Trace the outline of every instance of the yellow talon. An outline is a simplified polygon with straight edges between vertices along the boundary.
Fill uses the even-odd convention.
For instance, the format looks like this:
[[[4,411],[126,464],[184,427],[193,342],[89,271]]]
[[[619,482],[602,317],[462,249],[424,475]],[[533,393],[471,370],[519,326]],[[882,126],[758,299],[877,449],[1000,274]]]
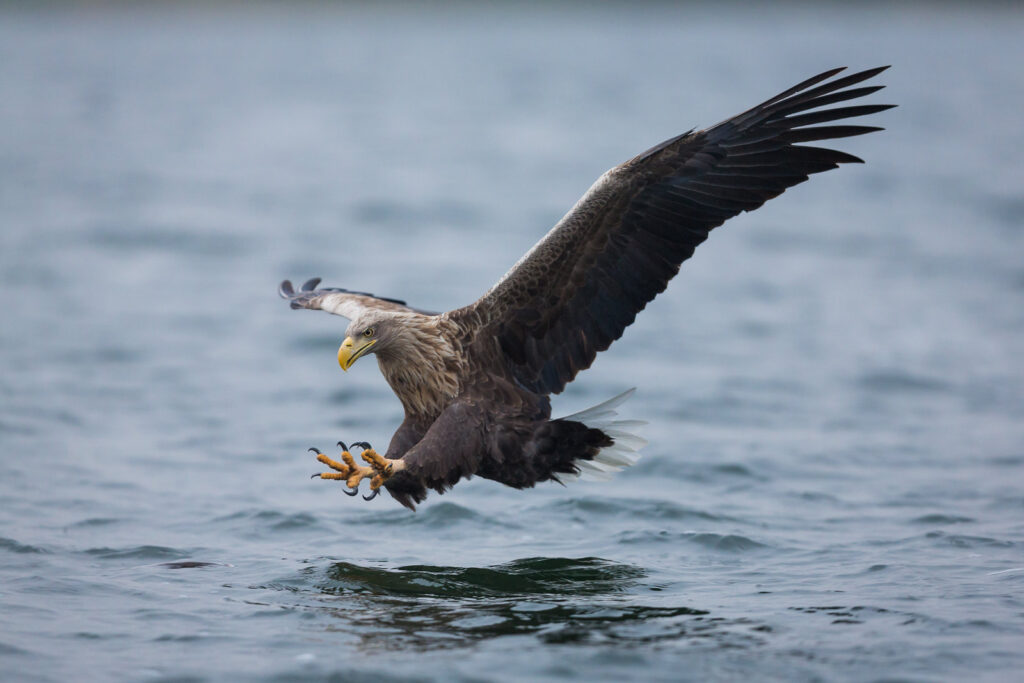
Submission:
[[[338,462],[314,449],[318,461],[335,471],[322,473],[314,476],[322,479],[335,480],[344,480],[351,491],[349,495],[354,495],[359,485],[364,478],[370,478],[370,490],[376,493],[384,483],[396,470],[395,463],[403,464],[401,460],[390,460],[382,456],[371,448],[367,448],[361,454],[362,459],[366,462],[368,466],[358,465],[348,450],[343,450],[340,456],[342,462]]]
[[[333,460],[323,453],[318,453],[316,459],[320,462],[331,468],[340,472],[346,472],[348,468],[348,463],[344,464],[339,463]],[[349,455],[349,461],[351,461],[351,456],[346,452],[341,456]]]
[[[391,461],[385,458],[372,449],[368,449],[361,454],[362,459],[366,462],[376,471],[381,473],[385,473],[389,471],[391,467]]]

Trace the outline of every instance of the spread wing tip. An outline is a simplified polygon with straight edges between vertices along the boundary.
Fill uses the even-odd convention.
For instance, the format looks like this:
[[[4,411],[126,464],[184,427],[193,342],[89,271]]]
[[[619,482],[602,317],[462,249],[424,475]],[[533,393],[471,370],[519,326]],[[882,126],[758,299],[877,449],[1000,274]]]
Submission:
[[[302,284],[302,285],[297,293],[291,281],[287,280],[282,281],[278,288],[278,294],[282,298],[290,301],[290,305],[292,309],[308,308],[305,304],[310,298],[302,295],[310,294],[316,291],[317,286],[320,282],[322,278],[311,278]]]

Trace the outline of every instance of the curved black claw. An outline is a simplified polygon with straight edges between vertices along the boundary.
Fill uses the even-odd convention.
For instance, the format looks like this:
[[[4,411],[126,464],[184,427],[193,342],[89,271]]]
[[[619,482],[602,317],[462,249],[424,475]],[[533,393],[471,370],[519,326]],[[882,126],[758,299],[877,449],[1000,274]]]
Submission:
[[[309,451],[318,454],[316,455],[320,455],[322,454],[320,450],[316,447],[312,447],[307,450]]]
[[[321,478],[321,474],[319,473],[315,473],[315,474],[311,476],[311,479]]]
[[[342,491],[347,495],[350,496],[354,496],[358,494],[358,488],[347,488]]]
[[[358,447],[364,450],[371,450],[372,446],[367,442],[363,441],[361,442],[356,442],[352,444],[352,448]]]
[[[363,498],[364,500],[368,501],[372,500],[379,495],[380,490],[379,488],[372,491],[371,495],[367,496],[364,495]]]
[[[339,441],[338,440],[337,445],[342,451],[349,451],[349,449],[343,441]]]

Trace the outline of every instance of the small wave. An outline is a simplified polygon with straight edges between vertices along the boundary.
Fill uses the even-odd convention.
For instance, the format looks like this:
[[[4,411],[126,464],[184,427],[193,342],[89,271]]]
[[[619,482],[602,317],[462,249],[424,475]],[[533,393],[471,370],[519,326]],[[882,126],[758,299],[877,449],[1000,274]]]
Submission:
[[[155,566],[171,569],[185,569],[211,567],[214,566],[229,567],[234,566],[226,563],[187,560],[185,561],[174,561],[161,563]]]
[[[30,654],[29,652],[23,649],[1,642],[0,643],[0,655],[7,656]]]
[[[276,530],[285,530],[307,528],[317,526],[320,521],[314,516],[308,513],[278,514],[269,515],[265,518],[268,522],[271,529]]]
[[[102,364],[118,365],[135,363],[144,358],[144,354],[139,350],[118,346],[105,346],[93,350],[89,352],[83,357],[76,358],[76,362],[88,362],[104,365]]]
[[[731,552],[741,552],[759,549],[768,547],[768,546],[741,535],[731,534],[724,535],[713,533],[697,533],[690,535],[689,540],[692,542],[709,548]]]
[[[0,537],[0,550],[3,550],[19,554],[40,554],[48,552],[38,547],[21,543],[12,539]]]
[[[926,538],[939,541],[944,544],[962,548],[989,547],[1012,547],[1016,544],[1010,541],[1003,540],[986,537],[957,534],[948,534],[942,531],[933,531],[926,534]]]
[[[692,543],[712,550],[728,552],[748,552],[770,547],[745,536],[734,534],[722,534],[690,531],[680,533],[663,530],[626,531],[619,534],[618,540],[623,543],[632,545],[654,543]]]
[[[100,633],[88,631],[81,631],[72,634],[72,637],[84,640],[91,641],[116,640],[123,640],[130,637],[124,633]]]
[[[123,520],[116,518],[90,518],[69,524],[69,528],[82,528],[106,526],[117,524]]]
[[[755,473],[746,465],[738,463],[724,463],[712,466],[710,469],[715,472],[732,476],[747,477],[763,481],[767,478]]]
[[[822,620],[821,625],[826,624],[839,626],[869,623],[880,629],[887,623],[889,628],[896,628],[914,625],[917,629],[929,623],[938,624],[936,620],[923,614],[894,609],[864,605],[845,606],[837,605],[825,605],[821,606],[798,606],[788,607],[789,611],[805,614]],[[942,629],[948,628],[949,623],[942,623]]]
[[[977,202],[977,206],[987,212],[992,218],[1008,228],[1019,230],[1024,223],[1024,199],[1016,196],[1011,197],[995,195],[990,195]]]
[[[617,498],[575,497],[576,498],[560,499],[542,506],[561,516],[572,515],[579,520],[597,517],[632,517],[645,520],[692,520],[696,519],[710,521],[738,521],[731,518],[721,516],[702,510],[688,507],[664,500]]]
[[[188,556],[188,552],[169,547],[150,545],[144,545],[125,548],[110,548],[106,547],[87,549],[85,553],[101,559],[143,559],[147,560],[174,559],[180,559]]]
[[[917,517],[911,520],[911,523],[916,524],[939,525],[967,523],[972,523],[976,521],[975,519],[968,517],[954,515],[950,515],[938,513],[933,513]]]
[[[890,393],[897,392],[936,393],[950,390],[950,384],[944,380],[937,378],[914,374],[900,370],[876,370],[865,373],[860,377],[859,382],[862,387],[873,392]]]
[[[813,502],[836,503],[840,503],[841,499],[837,496],[833,494],[820,491],[801,491],[786,494],[789,496],[797,498],[804,501]]]
[[[285,531],[315,528],[322,525],[321,521],[315,516],[307,512],[289,513],[273,510],[244,510],[232,514],[214,518],[214,522],[228,526],[233,529],[237,529],[241,526],[250,532],[262,532]]]
[[[9,434],[26,436],[36,434],[38,431],[24,424],[14,424],[4,420],[0,420],[0,434]]]

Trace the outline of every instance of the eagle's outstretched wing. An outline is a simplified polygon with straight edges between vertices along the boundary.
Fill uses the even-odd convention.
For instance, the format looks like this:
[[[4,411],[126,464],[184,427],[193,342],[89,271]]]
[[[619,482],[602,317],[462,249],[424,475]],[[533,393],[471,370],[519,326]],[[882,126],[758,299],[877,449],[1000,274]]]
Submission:
[[[812,174],[835,168],[841,163],[862,161],[841,151],[797,144],[864,134],[881,128],[856,125],[815,125],[880,112],[894,105],[845,106],[811,112],[820,107],[869,95],[883,86],[850,87],[876,75],[886,66],[827,81],[844,69],[832,69],[805,81],[751,109],[704,130],[683,134],[660,144],[604,174],[555,227],[476,303],[450,314],[484,337],[496,336],[517,380],[528,389],[542,394],[557,393],[625,331],[638,312],[662,290],[713,228],[743,211],[751,211]]]
[[[317,288],[321,278],[314,278],[305,282],[298,291],[294,290],[292,283],[288,280],[283,281],[278,290],[281,297],[290,301],[291,308],[296,309],[300,308],[326,311],[352,320],[365,310],[411,311],[432,315],[432,313],[407,306],[405,302],[397,299],[376,296],[368,293],[352,291],[340,288]]]

